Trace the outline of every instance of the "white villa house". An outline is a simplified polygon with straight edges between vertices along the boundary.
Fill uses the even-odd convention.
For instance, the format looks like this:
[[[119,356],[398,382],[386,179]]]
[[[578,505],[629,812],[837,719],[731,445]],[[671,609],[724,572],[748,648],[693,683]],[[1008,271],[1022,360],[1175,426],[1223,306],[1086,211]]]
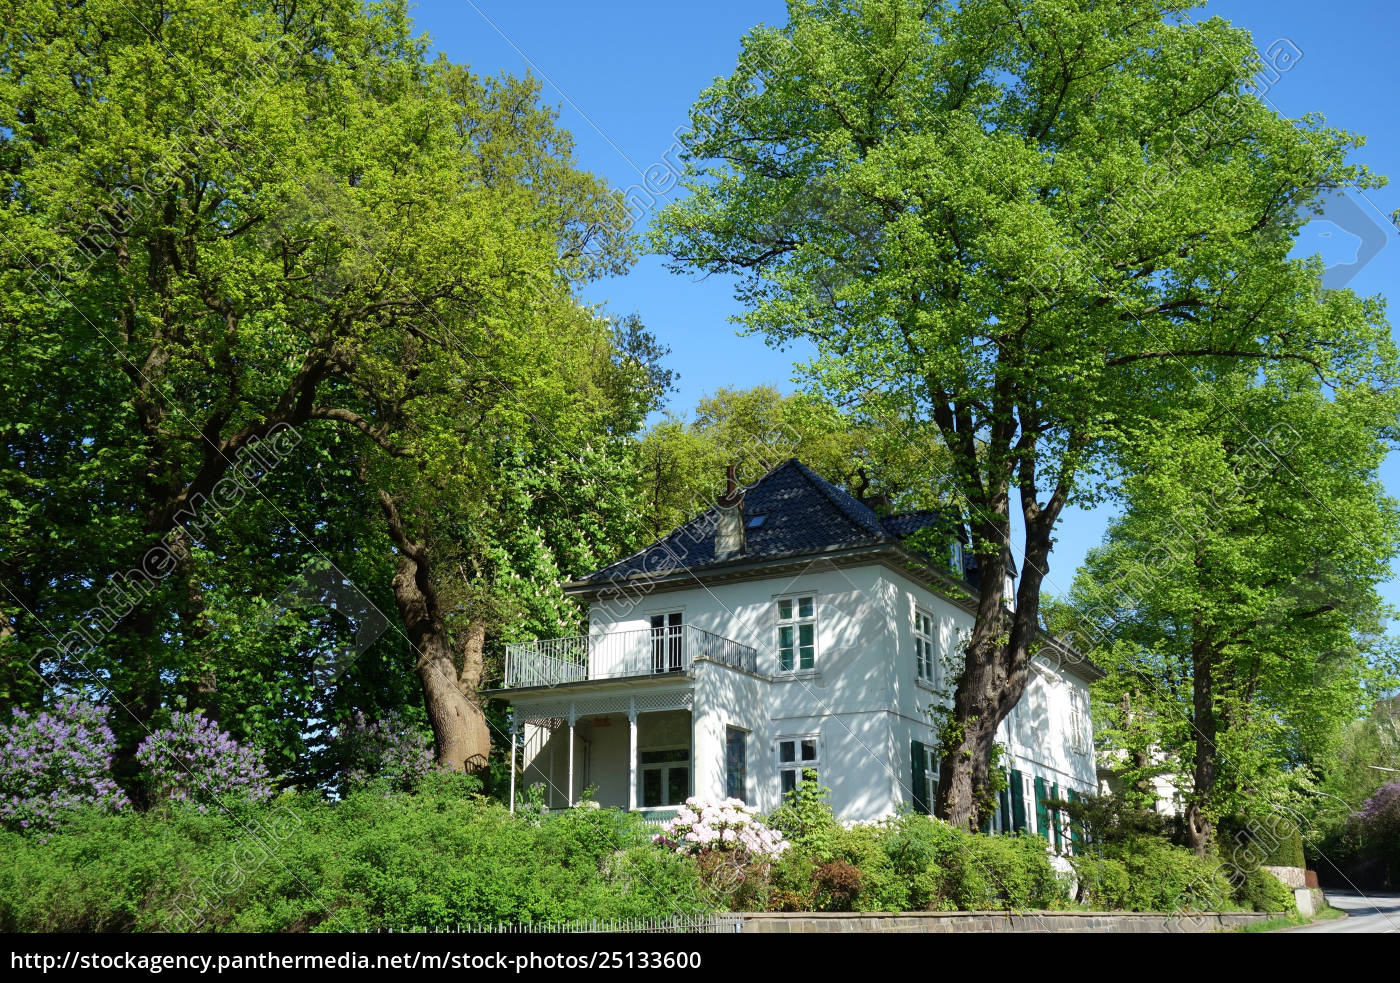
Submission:
[[[831,791],[831,804],[841,820],[873,820],[905,807],[930,811],[938,767],[930,706],[941,701],[960,633],[974,624],[976,571],[965,562],[960,533],[948,527],[938,556],[905,543],[912,533],[946,526],[940,513],[922,512],[883,516],[793,459],[744,489],[734,487],[712,508],[640,552],[567,584],[567,591],[589,605],[589,634],[509,645],[504,686],[490,694],[511,702],[513,754],[523,753],[523,785],[542,785],[548,807],[573,806],[590,787],[596,801],[665,820],[686,797],[738,798],[767,812],[812,768]],[[990,824],[994,831],[1026,830],[1044,836],[1059,853],[1072,849],[1068,822],[1045,803],[1096,792],[1087,684],[1102,672],[1047,636],[1022,700],[998,731],[1009,785]]]

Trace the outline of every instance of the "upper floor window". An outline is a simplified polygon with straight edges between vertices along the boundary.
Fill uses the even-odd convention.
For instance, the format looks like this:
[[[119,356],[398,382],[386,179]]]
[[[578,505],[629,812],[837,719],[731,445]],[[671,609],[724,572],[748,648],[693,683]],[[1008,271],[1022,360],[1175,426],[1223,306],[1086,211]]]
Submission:
[[[914,614],[913,632],[917,674],[919,681],[936,684],[937,657],[934,645],[934,634],[933,619],[929,613],[916,608]]]
[[[813,670],[815,663],[815,598],[811,596],[777,599],[778,650],[780,671]]]
[[[1089,719],[1084,694],[1076,688],[1070,690],[1070,742],[1072,750],[1081,754],[1087,754],[1092,750],[1090,732]]]
[[[651,616],[652,669],[657,673],[680,670],[684,668],[683,651],[683,615],[681,611]]]

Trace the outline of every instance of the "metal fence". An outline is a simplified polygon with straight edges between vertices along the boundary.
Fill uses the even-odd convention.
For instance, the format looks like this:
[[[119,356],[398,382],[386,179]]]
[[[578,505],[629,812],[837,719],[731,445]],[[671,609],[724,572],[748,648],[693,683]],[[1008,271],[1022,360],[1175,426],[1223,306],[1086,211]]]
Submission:
[[[657,675],[689,672],[695,659],[702,658],[752,672],[758,671],[756,650],[733,640],[690,626],[677,626],[539,640],[507,645],[505,687],[550,686],[589,680]]]

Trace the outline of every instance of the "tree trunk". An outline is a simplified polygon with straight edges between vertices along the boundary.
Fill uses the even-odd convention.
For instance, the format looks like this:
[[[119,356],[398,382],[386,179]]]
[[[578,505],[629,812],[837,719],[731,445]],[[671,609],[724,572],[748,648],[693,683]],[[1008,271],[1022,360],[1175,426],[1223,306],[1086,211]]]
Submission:
[[[1193,792],[1186,811],[1186,831],[1189,844],[1197,854],[1204,855],[1209,849],[1214,832],[1209,815],[1209,808],[1217,777],[1217,745],[1218,723],[1215,708],[1215,649],[1208,639],[1200,637],[1201,626],[1197,623],[1192,646],[1193,680],[1193,725],[1195,733],[1195,751],[1193,771]]]
[[[951,717],[953,723],[942,748],[937,813],[953,825],[973,831],[979,828],[984,814],[996,807],[989,792],[991,761],[998,726],[1020,700],[1029,677],[1031,648],[1038,629],[1039,592],[1047,567],[1054,513],[1029,508],[1033,503],[1022,502],[1027,515],[1025,560],[1017,589],[1014,613],[1004,608],[1006,573],[1014,570],[1009,543],[1009,523],[992,521],[976,532],[983,542],[998,541],[1004,544],[999,551],[977,556],[981,578],[978,612],[954,695]]]
[[[483,673],[484,626],[477,622],[469,627],[460,672],[432,578],[430,555],[425,544],[409,539],[392,497],[382,490],[378,493],[390,533],[400,552],[393,584],[395,599],[416,657],[415,669],[424,695],[425,705],[434,736],[436,762],[455,772],[478,773],[487,768],[491,743],[489,728],[476,691]]]

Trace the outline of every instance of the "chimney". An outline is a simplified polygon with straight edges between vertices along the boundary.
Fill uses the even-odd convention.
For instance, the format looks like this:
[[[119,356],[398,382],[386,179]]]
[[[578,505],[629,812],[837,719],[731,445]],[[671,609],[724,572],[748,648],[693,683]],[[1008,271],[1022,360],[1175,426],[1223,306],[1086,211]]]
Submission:
[[[735,465],[731,464],[727,469],[727,491],[717,501],[717,520],[715,536],[715,555],[717,559],[723,559],[742,554],[745,548],[744,517],[744,495],[737,482]]]

